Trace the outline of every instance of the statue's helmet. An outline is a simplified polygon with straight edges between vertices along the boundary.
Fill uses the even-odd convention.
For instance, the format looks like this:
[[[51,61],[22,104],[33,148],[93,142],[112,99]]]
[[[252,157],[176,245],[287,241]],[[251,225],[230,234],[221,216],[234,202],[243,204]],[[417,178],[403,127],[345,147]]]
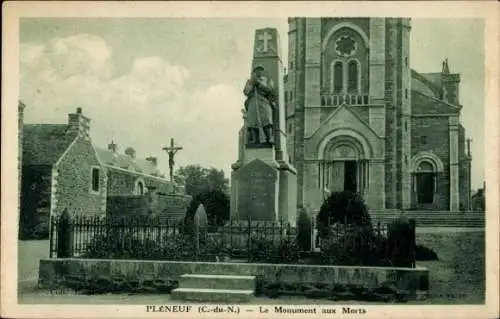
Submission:
[[[262,72],[266,71],[265,70],[264,66],[259,64],[259,65],[254,66],[252,70],[252,73],[255,73],[259,71]]]

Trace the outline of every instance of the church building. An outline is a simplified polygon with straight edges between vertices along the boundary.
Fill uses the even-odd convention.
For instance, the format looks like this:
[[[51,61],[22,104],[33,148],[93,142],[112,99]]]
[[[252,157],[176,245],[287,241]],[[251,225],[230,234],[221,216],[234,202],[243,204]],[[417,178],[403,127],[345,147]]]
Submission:
[[[451,72],[446,59],[439,73],[420,73],[410,68],[410,46],[411,26],[410,19],[398,18],[290,18],[288,37],[288,70],[284,77],[287,148],[291,163],[297,170],[297,204],[318,211],[324,199],[331,192],[347,190],[359,192],[371,210],[397,209],[416,210],[457,211],[470,209],[470,146],[465,137],[465,128],[460,124],[461,106],[459,96],[460,74]]]

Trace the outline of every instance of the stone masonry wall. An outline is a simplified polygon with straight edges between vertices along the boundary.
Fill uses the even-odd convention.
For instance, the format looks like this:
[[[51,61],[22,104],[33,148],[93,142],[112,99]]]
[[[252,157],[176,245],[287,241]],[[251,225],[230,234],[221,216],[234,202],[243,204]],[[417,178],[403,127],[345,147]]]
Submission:
[[[305,89],[307,84],[305,82],[305,48],[306,44],[305,29],[305,18],[297,18],[297,38],[296,43],[295,80],[296,82],[294,96],[296,97],[295,104],[295,150],[294,163],[297,170],[297,207],[303,206],[304,200],[304,153],[305,120],[304,117]]]
[[[444,171],[442,174],[438,174],[437,197],[435,205],[426,208],[436,210],[449,210],[449,182],[450,178],[449,173],[449,138],[448,117],[434,117],[420,117],[412,119],[412,148],[411,157],[421,152],[431,151],[437,155],[443,163]],[[412,207],[417,209],[416,196],[413,196]],[[411,190],[414,192],[415,188]]]
[[[90,278],[109,277],[122,277],[137,281],[140,285],[145,280],[171,280],[178,281],[181,275],[193,273],[204,274],[219,274],[256,276],[259,285],[304,283],[309,284],[323,283],[327,285],[338,284],[351,285],[370,289],[384,284],[393,285],[399,289],[415,294],[425,294],[429,289],[429,271],[424,268],[367,267],[357,266],[324,266],[289,264],[226,263],[202,262],[155,261],[127,260],[63,259],[44,259],[40,261],[39,286],[43,288],[47,288],[54,284],[63,275],[82,276]]]
[[[389,209],[393,208],[397,208],[397,189],[398,185],[397,178],[398,169],[397,162],[397,151],[399,138],[397,134],[398,118],[398,110],[396,104],[396,95],[398,87],[396,68],[397,42],[397,35],[395,23],[395,19],[389,18],[386,21],[386,32],[385,36],[386,46],[386,62],[385,94],[386,116],[386,135],[385,180],[385,188],[386,200],[385,207]]]
[[[58,164],[53,171],[53,201],[52,214],[61,214],[66,207],[69,212],[100,214],[105,213],[106,187],[106,174],[100,164],[93,148],[90,140],[85,138],[79,137],[76,142],[69,148],[67,153],[63,156]],[[92,167],[100,168],[99,179],[99,191],[94,193],[91,189]]]
[[[166,180],[161,180],[157,178],[132,172],[110,168],[108,168],[108,187],[107,191],[109,196],[135,195],[136,183],[139,180],[143,181],[145,186],[149,188],[153,187],[158,189],[160,188],[174,191],[173,190],[173,185],[170,185],[170,182]]]

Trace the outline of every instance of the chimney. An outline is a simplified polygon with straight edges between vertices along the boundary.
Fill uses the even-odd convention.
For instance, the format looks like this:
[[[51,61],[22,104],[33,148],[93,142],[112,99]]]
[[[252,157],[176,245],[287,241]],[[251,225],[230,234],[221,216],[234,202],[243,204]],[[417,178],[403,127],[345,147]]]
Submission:
[[[127,155],[132,158],[135,158],[136,153],[135,149],[131,147],[127,147],[124,152]]]
[[[147,157],[146,160],[150,162],[156,167],[157,167],[157,157],[155,157],[149,156],[151,157]]]
[[[84,137],[89,135],[90,125],[90,119],[87,117],[83,115],[81,106],[76,109],[76,113],[72,113],[68,115],[68,132],[71,133],[78,133],[79,135],[84,136]]]
[[[117,145],[115,144],[113,140],[112,141],[109,145],[108,143],[108,150],[114,152],[112,153],[116,153],[117,149]]]

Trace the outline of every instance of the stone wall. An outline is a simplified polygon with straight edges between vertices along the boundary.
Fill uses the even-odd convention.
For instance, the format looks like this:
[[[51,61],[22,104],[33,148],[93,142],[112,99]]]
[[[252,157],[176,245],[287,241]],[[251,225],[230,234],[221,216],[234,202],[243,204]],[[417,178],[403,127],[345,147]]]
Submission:
[[[450,199],[450,184],[449,157],[450,151],[449,136],[448,117],[418,117],[412,119],[412,148],[411,157],[421,152],[426,152],[431,151],[438,156],[443,164],[443,172],[438,174],[436,198],[433,205],[421,207],[416,203],[415,188],[412,189],[412,203],[411,208],[420,208],[432,210],[448,210]]]
[[[158,177],[150,176],[131,171],[108,168],[108,195],[112,196],[135,195],[136,187],[136,183],[139,181],[143,182],[147,188],[161,189],[162,192],[169,193],[174,191],[174,185],[169,181]]]
[[[363,267],[359,266],[323,266],[288,264],[284,265],[274,264],[232,263],[160,261],[68,259],[44,259],[40,261],[39,282],[40,288],[47,288],[63,276],[80,276],[86,278],[121,276],[140,283],[143,280],[178,280],[182,274],[202,274],[250,275],[257,276],[257,285],[286,284],[333,285],[338,284],[351,285],[366,288],[372,288],[379,287],[384,284],[391,284],[402,290],[417,293],[425,294],[429,288],[429,271],[424,268]]]
[[[52,189],[53,193],[52,210],[52,214],[61,214],[65,208],[71,213],[73,212],[80,213],[104,214],[106,206],[106,173],[101,166],[93,148],[90,140],[79,136],[76,141],[61,158],[59,163],[56,164],[52,174]],[[92,168],[99,169],[99,191],[96,192],[92,191]]]
[[[107,207],[106,211],[109,216],[120,217],[128,217],[143,216],[158,217],[164,219],[180,221],[184,218],[188,206],[192,199],[190,195],[176,194],[168,194],[148,193],[144,195],[112,196],[108,196],[107,201]]]

